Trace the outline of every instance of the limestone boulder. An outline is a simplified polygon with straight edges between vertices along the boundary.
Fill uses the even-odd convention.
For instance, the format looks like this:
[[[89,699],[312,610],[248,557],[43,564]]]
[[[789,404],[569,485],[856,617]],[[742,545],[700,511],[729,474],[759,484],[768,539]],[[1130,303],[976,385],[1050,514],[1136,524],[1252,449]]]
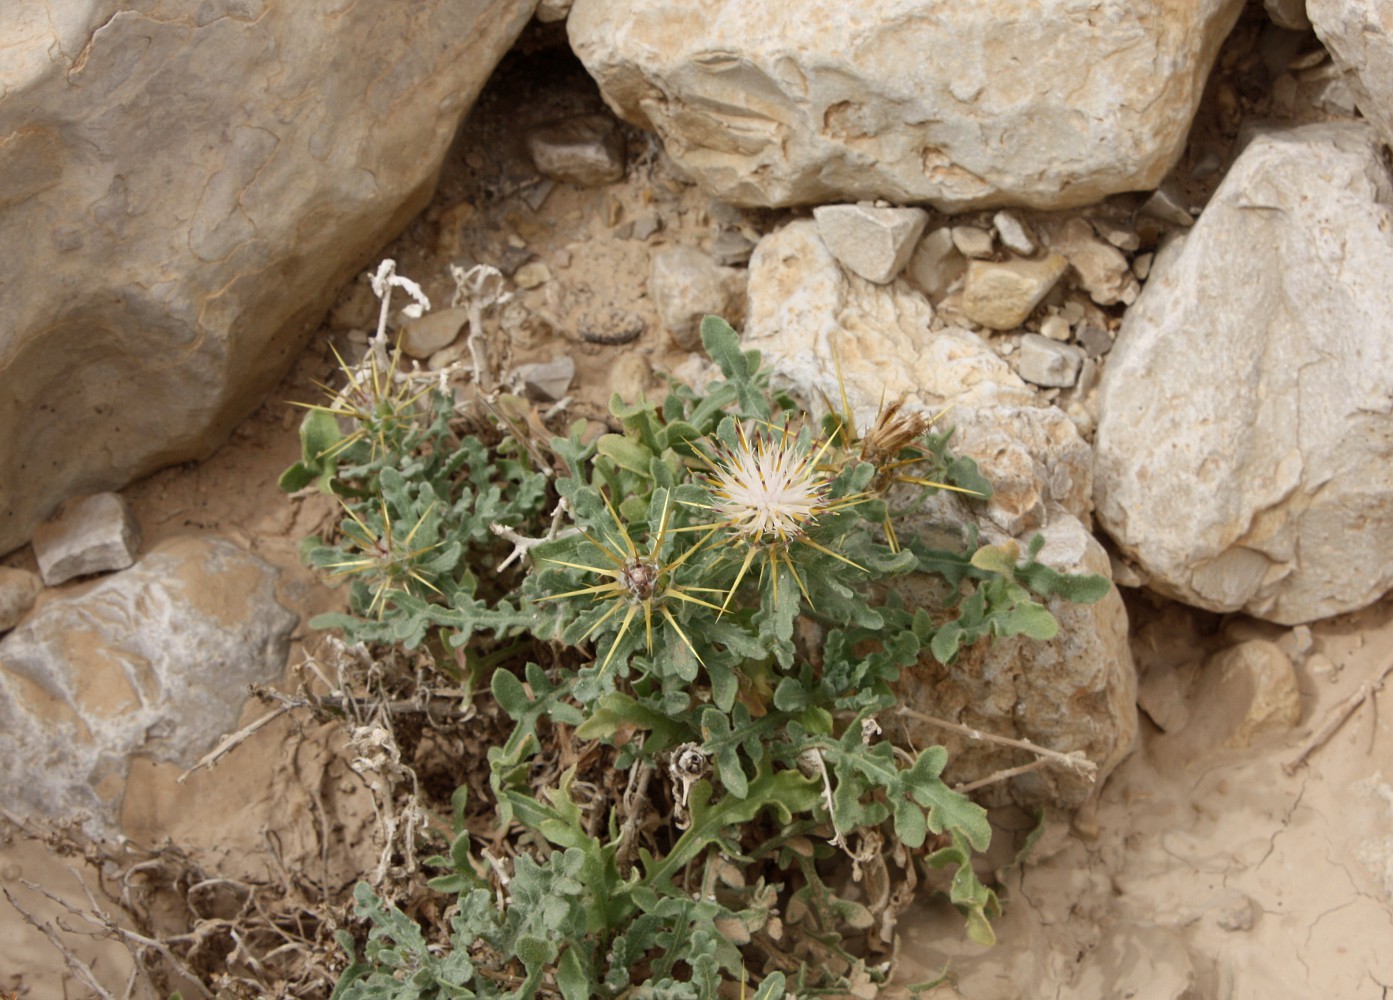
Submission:
[[[1223,612],[1239,611],[1288,625],[1360,609],[1393,587],[1393,509],[1387,501],[1393,490],[1393,283],[1393,187],[1375,130],[1362,123],[1312,125],[1256,136],[1244,150],[1186,238],[1158,256],[1145,289],[1126,315],[1100,384],[1095,470],[1097,514],[1121,551],[1149,575],[1152,588],[1197,606]]]
[[[567,23],[572,45],[619,115],[660,135],[673,159],[708,191],[733,204],[775,206],[882,198],[898,204],[929,202],[946,212],[1007,203],[1053,209],[1088,205],[1116,192],[1155,188],[1178,158],[1216,53],[1243,6],[1242,0],[1203,0],[1182,4],[1138,4],[1120,0],[1011,0],[988,4],[933,0],[813,0],[797,4],[763,0],[576,0]]]
[[[129,569],[116,573],[80,595],[55,595],[0,641],[0,752],[8,764],[0,775],[0,791],[13,810],[54,816],[87,813],[94,831],[109,832],[119,813],[132,754],[189,766],[237,725],[249,683],[277,681],[284,669],[296,616],[276,602],[276,569],[226,540],[185,537],[160,544]]]
[[[1060,409],[1038,405],[1036,395],[977,334],[938,323],[927,300],[902,277],[882,286],[843,270],[820,239],[813,221],[795,221],[763,238],[751,258],[745,344],[762,352],[777,378],[814,406],[847,403],[860,430],[872,425],[881,403],[903,400],[907,408],[941,415],[940,426],[955,428],[954,451],[973,457],[996,491],[989,503],[969,505],[946,493],[934,498],[925,523],[905,529],[964,531],[971,522],[986,541],[1027,540],[1039,531],[1047,540],[1040,559],[1060,571],[1109,573],[1108,558],[1089,532],[1092,485],[1090,449]],[[1050,644],[1011,640],[964,652],[951,668],[929,661],[903,675],[905,703],[922,711],[1063,751],[1082,750],[1106,773],[1129,752],[1136,732],[1135,676],[1127,643],[1125,610],[1115,589],[1101,603],[1085,606],[1049,603],[1064,627]],[[945,742],[954,750],[955,780],[971,780],[1026,761],[1015,755],[915,727],[915,742]],[[1022,776],[1010,785],[1010,795],[1022,802],[1082,803],[1094,787],[1078,777],[1053,771]]]
[[[1393,142],[1393,8],[1379,0],[1306,0],[1305,12],[1316,33],[1346,76],[1346,81],[1352,89],[1360,112],[1378,127],[1385,141]]]
[[[111,489],[166,464],[208,455],[273,386],[341,285],[426,204],[455,131],[492,69],[531,15],[536,0],[424,0],[407,4],[346,4],[338,0],[221,0],[193,5],[76,0],[59,4],[0,3],[0,248],[0,553],[16,547],[67,496]]]

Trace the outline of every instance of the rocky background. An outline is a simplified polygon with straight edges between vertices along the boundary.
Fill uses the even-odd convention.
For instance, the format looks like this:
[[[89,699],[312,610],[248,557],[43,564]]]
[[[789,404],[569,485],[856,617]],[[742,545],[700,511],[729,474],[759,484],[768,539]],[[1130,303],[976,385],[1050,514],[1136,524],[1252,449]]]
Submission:
[[[294,400],[332,373],[329,345],[351,357],[377,320],[363,272],[384,255],[422,284],[437,309],[397,323],[407,353],[438,370],[466,357],[448,265],[495,264],[514,297],[488,317],[499,377],[533,399],[599,417],[612,390],[629,397],[657,388],[659,370],[699,379],[695,323],[707,312],[728,316],[812,407],[846,399],[860,423],[891,399],[941,416],[999,490],[978,525],[990,541],[1044,535],[1051,565],[1110,574],[1120,587],[1098,606],[1054,608],[1066,627],[1052,644],[1011,643],[906,677],[904,699],[967,724],[1095,759],[1108,783],[1038,770],[994,791],[1000,828],[1027,830],[1044,809],[1046,836],[1026,867],[994,859],[1011,903],[995,951],[963,945],[950,915],[927,909],[901,925],[906,981],[929,978],[951,958],[963,997],[1378,997],[1393,987],[1393,732],[1370,708],[1390,662],[1393,574],[1393,174],[1393,9],[1370,0],[1202,0],[1184,5],[1065,0],[806,2],[425,0],[407,5],[232,0],[204,3],[13,3],[0,10],[0,551],[0,742],[9,815],[79,816],[90,833],[181,844],[242,877],[264,868],[268,830],[335,892],[373,863],[370,801],[318,736],[276,724],[240,764],[173,780],[257,710],[243,703],[247,684],[276,682],[319,643],[302,621],[338,599],[297,565],[295,543],[331,515],[320,497],[281,498],[274,479],[296,456]],[[0,988],[51,996],[32,933],[0,915]],[[966,782],[1019,760],[955,737],[952,777]],[[49,872],[42,853],[12,847],[1,872],[8,885]]]

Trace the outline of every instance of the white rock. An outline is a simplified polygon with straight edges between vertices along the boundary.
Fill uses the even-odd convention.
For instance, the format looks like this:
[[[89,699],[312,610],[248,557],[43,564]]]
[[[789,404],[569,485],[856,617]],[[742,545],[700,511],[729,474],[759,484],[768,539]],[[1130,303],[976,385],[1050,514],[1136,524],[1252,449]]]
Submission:
[[[188,767],[237,724],[249,683],[278,680],[284,668],[296,618],[275,600],[276,570],[226,540],[183,537],[160,544],[131,568],[103,580],[79,596],[56,595],[0,641],[0,751],[8,765],[0,771],[0,792],[11,805],[55,817],[86,810],[94,832],[114,833],[131,756],[140,754]]]
[[[548,23],[563,20],[568,16],[573,0],[539,0],[535,15],[537,20],[543,23]]]
[[[670,156],[711,193],[740,205],[816,204],[881,199],[901,204],[927,202],[945,211],[1010,204],[1063,208],[1095,203],[1113,193],[1154,188],[1180,155],[1212,61],[1243,5],[1241,0],[1203,0],[1159,8],[1112,0],[1082,12],[1073,0],[1005,0],[990,4],[911,0],[813,0],[795,4],[757,0],[576,0],[567,23],[572,45],[608,101],[625,119],[660,134]]]
[[[699,325],[704,316],[716,315],[729,320],[735,319],[735,302],[743,289],[744,271],[718,265],[710,257],[693,247],[667,247],[655,252],[651,260],[648,290],[659,317],[674,343],[686,350],[700,349]]]
[[[274,388],[341,287],[426,204],[458,127],[493,68],[532,15],[532,0],[422,0],[408,4],[345,4],[341,0],[211,3],[159,8],[86,0],[40,5],[1,3],[5,54],[0,60],[0,275],[0,553],[19,546],[64,497],[118,487],[161,466],[207,456]]]
[[[860,204],[819,206],[812,211],[822,240],[841,264],[853,273],[878,284],[885,284],[897,277],[904,268],[928,220],[928,214],[919,208],[881,208]]]
[[[1377,126],[1385,141],[1393,140],[1393,10],[1379,0],[1307,0],[1306,11],[1317,35],[1334,58],[1337,67],[1345,72],[1345,81],[1351,86],[1360,111]]]
[[[967,316],[975,323],[997,330],[1010,330],[1019,327],[1051,290],[1068,268],[1068,261],[1057,253],[1038,260],[1019,259],[999,262],[973,260],[969,263],[963,291],[962,307]]]
[[[584,187],[602,186],[622,179],[625,171],[625,149],[623,137],[615,121],[607,115],[593,114],[567,119],[536,128],[529,133],[526,140],[528,150],[538,171],[550,178]]]
[[[573,357],[566,355],[547,362],[526,363],[518,366],[512,372],[512,380],[521,384],[529,398],[547,401],[560,399],[564,397],[575,376],[576,367]]]
[[[933,310],[928,301],[902,278],[882,286],[845,272],[819,237],[814,222],[799,219],[762,238],[750,261],[746,342],[766,355],[778,374],[830,401],[840,398],[836,373],[839,365],[849,391],[870,402],[857,418],[873,420],[878,401],[908,394],[941,403],[960,397],[970,405],[1033,403],[1033,393],[977,335],[956,328],[930,333]]]
[[[955,245],[950,228],[944,227],[933,231],[922,238],[914,250],[904,273],[905,278],[916,288],[932,300],[940,299],[966,272],[967,261]]]
[[[1307,11],[1307,0],[1262,0],[1266,11],[1273,22],[1283,28],[1296,31],[1305,31],[1313,26]]]
[[[1026,226],[1015,214],[1004,210],[996,213],[993,218],[994,228],[1003,245],[1008,249],[1022,256],[1028,257],[1033,255],[1037,249],[1036,243]]]
[[[0,631],[9,630],[19,623],[32,607],[43,588],[42,581],[38,575],[26,570],[0,566]]]
[[[512,278],[519,289],[528,290],[536,288],[551,280],[552,275],[547,264],[542,261],[533,261],[519,267]]]
[[[1072,334],[1071,328],[1068,322],[1061,314],[1051,314],[1042,318],[1040,325],[1040,334],[1052,340],[1063,342],[1069,341]]]
[[[466,308],[458,307],[436,310],[404,324],[399,334],[399,345],[404,353],[414,358],[425,359],[453,343],[468,323],[469,314]]]
[[[1153,588],[1214,611],[1238,611],[1287,625],[1310,621],[1366,606],[1393,586],[1393,506],[1393,446],[1388,433],[1393,385],[1393,189],[1373,128],[1360,124],[1308,126],[1258,137],[1242,153],[1183,243],[1169,245],[1158,255],[1146,288],[1127,314],[1100,384],[1096,466],[1098,515],[1122,551],[1149,575]]]
[[[1139,293],[1140,287],[1127,259],[1117,248],[1098,238],[1088,220],[1075,218],[1064,222],[1047,225],[1043,230],[1045,240],[1051,248],[1065,257],[1078,275],[1078,282],[1094,302],[1102,305],[1131,304]]]
[[[950,231],[952,240],[956,248],[967,258],[980,259],[989,259],[995,252],[994,240],[990,232],[977,226],[961,225],[952,227]]]
[[[1026,333],[1021,340],[1020,349],[1015,368],[1025,381],[1044,387],[1072,387],[1078,379],[1079,372],[1085,358],[1085,352],[1077,346],[1060,342],[1038,334]]]
[[[64,503],[54,518],[34,528],[33,548],[45,585],[54,586],[75,577],[127,568],[133,563],[140,543],[140,528],[126,502],[119,494],[109,492],[71,499]]]

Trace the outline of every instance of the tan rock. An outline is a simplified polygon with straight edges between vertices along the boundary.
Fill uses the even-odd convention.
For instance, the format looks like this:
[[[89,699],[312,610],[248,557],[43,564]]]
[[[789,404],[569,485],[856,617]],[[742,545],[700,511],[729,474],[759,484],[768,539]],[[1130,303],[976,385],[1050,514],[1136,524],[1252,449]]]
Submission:
[[[1045,239],[1050,248],[1064,256],[1077,274],[1079,284],[1098,305],[1132,304],[1139,293],[1140,287],[1126,257],[1115,247],[1098,236],[1087,220],[1080,217],[1044,227]]]
[[[259,0],[155,12],[102,0],[74,0],[44,7],[49,16],[10,18],[6,9],[5,55],[0,75],[0,349],[0,553],[16,546],[67,496],[114,488],[159,466],[208,455],[274,386],[342,285],[426,203],[456,129],[495,64],[531,16],[532,0],[429,0],[408,4],[344,4],[336,0]]]
[[[990,4],[911,0],[813,0],[796,4],[769,0],[576,0],[567,23],[573,47],[612,106],[629,121],[659,133],[671,158],[711,193],[739,205],[784,205],[884,199],[897,204],[928,202],[945,211],[1010,203],[1058,209],[1094,203],[1115,192],[1153,189],[1177,161],[1216,52],[1243,7],[1241,0],[1206,0],[1160,7],[1110,0],[1084,17],[1070,0],[1004,0]]]
[[[974,322],[995,330],[1009,330],[1020,327],[1068,269],[1068,261],[1059,254],[1051,254],[1039,260],[1020,259],[998,262],[973,260],[969,262],[963,292],[962,307],[966,315]]]
[[[1258,136],[1246,147],[1183,242],[1169,244],[1157,257],[1146,287],[1126,314],[1100,381],[1095,470],[1098,518],[1126,557],[1141,567],[1155,590],[1217,612],[1239,611],[1288,626],[1362,608],[1393,588],[1393,507],[1393,448],[1388,431],[1393,381],[1393,185],[1375,129],[1364,123],[1307,125]]]
[[[426,359],[455,342],[469,320],[469,309],[461,307],[433,311],[407,322],[400,331],[399,342],[402,351],[412,358]]]

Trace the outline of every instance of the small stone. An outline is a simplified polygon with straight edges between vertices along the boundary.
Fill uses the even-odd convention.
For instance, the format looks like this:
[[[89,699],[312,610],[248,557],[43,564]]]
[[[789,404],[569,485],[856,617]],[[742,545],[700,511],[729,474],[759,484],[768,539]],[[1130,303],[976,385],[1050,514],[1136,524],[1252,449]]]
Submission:
[[[877,284],[888,284],[904,269],[928,220],[927,212],[917,208],[878,208],[863,204],[817,206],[813,212],[819,235],[838,262],[849,271]]]
[[[661,321],[674,342],[686,351],[700,348],[699,325],[705,315],[717,315],[730,318],[742,281],[742,272],[716,264],[710,257],[693,247],[668,247],[654,253],[650,267],[649,294]]]
[[[1069,262],[1061,255],[1052,253],[1041,260],[1012,260],[998,263],[976,260],[969,262],[963,292],[962,307],[968,318],[981,325],[995,330],[1009,330],[1020,326],[1064,274]]]
[[[513,280],[520,289],[526,290],[536,288],[550,280],[552,276],[549,268],[545,262],[539,261],[533,261],[520,267],[514,275]]]
[[[710,255],[717,264],[724,266],[735,266],[747,264],[756,244],[736,229],[723,229],[711,244]]]
[[[993,222],[996,232],[1002,243],[1006,248],[1022,256],[1033,256],[1037,249],[1034,238],[1024,223],[1012,213],[1004,210],[996,213]]]
[[[554,401],[564,397],[574,378],[576,366],[573,358],[567,354],[549,361],[523,364],[516,367],[512,374],[515,381],[521,383],[525,394],[530,399],[541,401]]]
[[[955,245],[950,228],[944,227],[931,232],[922,238],[912,254],[905,272],[906,280],[932,300],[936,301],[946,294],[951,286],[962,277],[967,268],[967,261]]]
[[[539,212],[546,200],[556,185],[555,181],[550,178],[542,177],[522,191],[521,198],[533,212]]]
[[[0,567],[0,631],[6,631],[15,627],[32,607],[43,588],[42,582],[39,576],[29,571],[15,568]]]
[[[424,360],[453,343],[468,320],[468,311],[463,308],[452,308],[429,313],[417,319],[411,320],[402,327],[399,342],[401,350],[409,356]]]
[[[1145,280],[1149,275],[1154,258],[1154,253],[1145,253],[1137,256],[1132,263],[1132,271],[1139,280]]]
[[[1289,730],[1301,720],[1301,699],[1295,672],[1289,657],[1273,642],[1249,639],[1211,656],[1203,667],[1193,701],[1195,707],[1192,719],[1182,735],[1197,753],[1218,748],[1243,749],[1265,736]]]
[[[641,241],[646,241],[662,229],[662,223],[658,216],[649,214],[635,219],[633,223],[632,238]]]
[[[118,494],[108,492],[67,500],[54,518],[36,528],[32,542],[40,573],[46,586],[54,586],[78,576],[127,568],[134,562],[140,539],[139,527],[125,500]]]
[[[614,227],[614,234],[615,238],[623,240],[630,240],[633,236],[635,224],[633,220],[627,220]]]
[[[1141,207],[1140,212],[1167,223],[1187,227],[1193,226],[1195,220],[1184,204],[1179,194],[1170,183],[1165,183],[1154,192]]]
[[[1091,221],[1094,228],[1101,237],[1114,247],[1127,252],[1134,252],[1139,249],[1141,242],[1140,237],[1134,228],[1120,224],[1110,219],[1102,218],[1096,218]]]
[[[635,403],[645,398],[648,392],[654,384],[652,369],[647,359],[641,354],[629,352],[619,357],[611,369],[609,382],[611,391],[627,403]]]
[[[1112,334],[1105,328],[1091,321],[1087,321],[1080,324],[1076,331],[1076,339],[1083,348],[1090,358],[1098,359],[1104,356],[1112,349],[1114,342]]]
[[[1126,258],[1119,250],[1098,238],[1088,220],[1075,218],[1046,230],[1046,239],[1053,250],[1064,255],[1079,276],[1079,284],[1098,305],[1108,305],[1120,303],[1131,305],[1141,290]]]
[[[1040,334],[1054,341],[1065,342],[1069,340],[1071,335],[1071,329],[1068,321],[1058,314],[1050,314],[1042,319],[1040,323]]]
[[[369,287],[365,284],[355,281],[342,295],[332,310],[329,317],[329,327],[334,330],[345,330],[357,328],[370,328],[376,325],[379,304]]]
[[[988,259],[994,254],[994,242],[990,232],[975,226],[956,226],[951,229],[952,241],[960,252],[966,257],[976,259]]]
[[[1025,380],[1039,386],[1064,388],[1073,386],[1077,380],[1085,355],[1082,349],[1073,345],[1061,343],[1040,335],[1027,333],[1021,338],[1020,355],[1016,363],[1018,374]]]
[[[546,23],[564,20],[568,15],[572,6],[573,0],[541,0],[538,4],[534,15],[539,22]]]
[[[563,120],[534,129],[527,137],[526,144],[537,170],[547,177],[584,187],[595,187],[623,179],[625,166],[625,149],[623,137],[615,120],[606,115],[594,114]]]

